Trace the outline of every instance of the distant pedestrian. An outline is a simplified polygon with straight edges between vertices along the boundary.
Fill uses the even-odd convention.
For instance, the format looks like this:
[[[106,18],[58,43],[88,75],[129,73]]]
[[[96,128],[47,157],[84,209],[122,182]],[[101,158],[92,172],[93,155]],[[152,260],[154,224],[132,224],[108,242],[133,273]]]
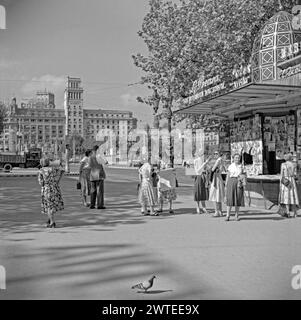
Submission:
[[[196,176],[195,175],[194,188],[194,201],[196,202],[197,206],[197,212],[198,214],[202,213],[206,213],[207,214],[208,212],[206,208],[206,202],[209,198],[210,175],[209,168],[208,164],[212,157],[208,157],[206,161],[204,161],[204,155],[200,153],[198,157],[194,160],[194,168]]]
[[[219,217],[223,215],[222,212],[222,203],[224,200],[225,193],[224,188],[224,184],[222,176],[222,173],[224,169],[224,165],[222,155],[217,151],[213,153],[216,160],[211,170],[211,176],[210,181],[211,179],[211,185],[209,195],[209,201],[211,201],[215,203],[215,212],[214,217]]]
[[[90,209],[95,209],[96,204],[97,202],[97,209],[105,209],[104,202],[104,181],[106,178],[105,170],[104,169],[103,164],[99,163],[99,162],[97,158],[97,152],[99,147],[97,145],[93,147],[92,153],[89,158],[88,165],[90,169],[90,180],[91,184],[90,199],[91,197]]]
[[[51,167],[49,158],[42,158],[40,162],[41,168],[38,173],[38,180],[41,187],[41,209],[42,214],[48,215],[47,227],[51,228],[55,228],[56,224],[54,218],[55,213],[64,209],[64,204],[59,184],[64,172],[64,170],[60,167]]]
[[[148,207],[150,210],[150,214],[154,216],[158,215],[158,213],[154,210],[155,202],[155,198],[153,185],[152,176],[151,177],[152,171],[152,166],[147,162],[145,162],[141,167],[139,170],[140,185],[138,198],[141,206],[141,212],[144,216],[148,214]]]
[[[296,174],[296,165],[292,161],[293,156],[290,154],[285,154],[284,156],[285,162],[281,164],[280,186],[279,201],[280,205],[286,207],[286,212],[283,216],[290,217],[290,208],[294,212],[293,217],[297,217],[297,207],[299,206],[299,202],[297,188],[295,180]]]
[[[228,168],[226,182],[226,198],[227,212],[226,221],[230,220],[231,209],[234,205],[235,209],[235,217],[238,222],[239,218],[239,208],[244,206],[244,191],[246,175],[243,167],[240,161],[241,157],[240,154],[235,154],[233,158],[233,162]]]
[[[152,168],[151,173],[151,182],[153,187],[154,197],[155,204],[159,203],[158,202],[158,185],[159,179],[158,172],[160,172],[153,167]]]
[[[84,157],[83,158],[80,162],[79,175],[79,180],[81,188],[81,193],[82,199],[84,206],[88,207],[89,205],[87,202],[87,200],[90,195],[91,190],[90,173],[91,170],[89,166],[89,157],[91,154],[91,150],[87,150]]]

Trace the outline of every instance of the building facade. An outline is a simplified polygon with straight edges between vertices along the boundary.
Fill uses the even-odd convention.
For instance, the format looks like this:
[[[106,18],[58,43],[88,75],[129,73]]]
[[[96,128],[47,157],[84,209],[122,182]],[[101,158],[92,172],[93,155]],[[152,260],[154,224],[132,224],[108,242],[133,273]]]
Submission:
[[[103,141],[105,136],[109,136],[113,133],[117,136],[121,135],[127,136],[129,132],[137,127],[137,119],[133,117],[132,112],[119,110],[83,109],[83,91],[80,78],[68,77],[64,94],[64,109],[56,108],[54,94],[46,91],[38,91],[34,98],[21,101],[20,106],[18,106],[15,97],[8,107],[8,114],[4,122],[4,130],[0,137],[0,152],[21,152],[26,151],[31,148],[42,148],[45,153],[54,156],[60,155],[65,149],[65,137],[74,135],[98,141]]]
[[[64,94],[64,109],[66,121],[65,130],[65,135],[78,135],[83,137],[85,136],[84,123],[83,100],[83,89],[81,86],[81,78],[68,77]]]
[[[133,113],[128,111],[112,110],[104,110],[100,109],[96,110],[90,109],[91,110],[85,109],[84,112],[84,119],[85,129],[86,138],[96,139],[94,140],[100,141],[106,136],[108,136],[112,133],[118,136],[127,136],[130,131],[137,128],[137,119],[133,117]]]
[[[83,89],[81,85],[81,78],[68,77],[64,97],[64,108],[66,120],[65,133],[67,135],[79,135],[85,139],[89,139],[101,141],[106,136],[110,135],[112,132],[116,135],[122,134],[126,135],[133,129],[137,128],[137,119],[133,117],[133,113],[128,111],[114,110],[92,109],[83,109]]]
[[[23,104],[19,107],[17,104],[16,99],[14,98],[8,108],[8,114],[4,122],[4,130],[1,136],[0,143],[0,152],[25,152],[31,148],[42,148],[45,153],[56,154],[60,153],[64,150],[65,130],[65,120],[64,111],[53,107],[49,108],[41,105],[35,106],[32,104]]]

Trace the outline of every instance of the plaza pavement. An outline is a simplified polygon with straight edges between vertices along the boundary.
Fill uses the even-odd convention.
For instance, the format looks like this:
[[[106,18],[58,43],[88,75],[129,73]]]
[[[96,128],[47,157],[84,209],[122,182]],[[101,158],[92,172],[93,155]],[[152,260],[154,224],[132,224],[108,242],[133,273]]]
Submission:
[[[65,211],[57,216],[58,229],[48,229],[44,227],[46,217],[40,214],[40,190],[35,177],[0,177],[0,264],[5,266],[7,274],[7,291],[0,290],[0,299],[301,299],[301,291],[293,290],[291,286],[292,275],[291,270],[294,265],[301,265],[301,218],[291,219],[283,219],[275,213],[249,208],[243,210],[240,221],[225,222],[223,218],[214,218],[209,215],[196,215],[192,198],[192,189],[188,186],[191,178],[181,176],[174,216],[165,213],[159,217],[141,216],[137,200],[137,176],[135,171],[109,169],[106,185],[106,210],[91,210],[82,206],[74,177],[65,177],[62,181],[62,190],[65,203]],[[130,289],[132,285],[147,278],[153,274],[157,276],[153,288],[147,295]]]

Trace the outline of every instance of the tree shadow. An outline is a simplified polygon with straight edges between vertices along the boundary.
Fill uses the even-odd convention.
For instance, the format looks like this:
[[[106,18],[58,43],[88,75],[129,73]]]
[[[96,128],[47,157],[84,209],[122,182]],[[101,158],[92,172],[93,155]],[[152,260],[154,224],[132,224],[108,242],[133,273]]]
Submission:
[[[151,274],[158,274],[174,286],[180,277],[185,286],[176,292],[172,289],[164,290],[156,288],[160,283],[153,284],[155,288],[145,293],[151,295],[158,295],[163,298],[175,299],[179,298],[184,299],[194,295],[201,296],[209,293],[204,291],[204,283],[201,290],[199,285],[195,285],[192,279],[172,265],[162,264],[161,258],[147,252],[139,246],[128,244],[118,244],[106,245],[90,245],[52,246],[41,248],[33,248],[29,251],[16,247],[11,257],[11,265],[7,267],[10,271],[7,281],[8,290],[2,298],[7,299],[105,299],[127,299],[137,299],[137,293],[130,289],[133,283],[140,279],[148,278]]]
[[[119,182],[110,182],[106,183],[105,203],[107,209],[103,210],[91,209],[83,206],[79,191],[75,189],[75,180],[68,177],[62,178],[61,187],[65,206],[64,210],[55,214],[57,225],[56,232],[71,232],[75,229],[86,227],[92,227],[91,230],[100,231],[109,231],[113,228],[119,225],[132,224],[143,224],[151,218],[162,219],[167,217],[151,217],[141,215],[140,208],[137,197],[136,185],[130,182],[124,184],[121,191]],[[4,200],[0,203],[1,217],[2,218],[1,227],[2,231],[12,234],[19,234],[45,232],[45,227],[48,216],[41,214],[40,200],[40,187],[35,178],[28,177],[18,180],[18,184],[12,180],[8,179],[5,186],[0,185],[0,198]]]

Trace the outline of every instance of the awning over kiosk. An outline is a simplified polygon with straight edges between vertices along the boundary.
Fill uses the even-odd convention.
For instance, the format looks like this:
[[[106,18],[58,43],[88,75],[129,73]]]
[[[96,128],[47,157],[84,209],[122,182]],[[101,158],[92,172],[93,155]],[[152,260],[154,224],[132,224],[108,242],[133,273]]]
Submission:
[[[275,111],[275,108],[290,108],[301,104],[301,86],[266,83],[248,83],[248,84],[220,95],[207,99],[175,111],[175,113],[182,114],[205,114],[214,116],[231,117],[238,113],[243,113],[254,112],[260,110],[268,111],[270,109]]]

